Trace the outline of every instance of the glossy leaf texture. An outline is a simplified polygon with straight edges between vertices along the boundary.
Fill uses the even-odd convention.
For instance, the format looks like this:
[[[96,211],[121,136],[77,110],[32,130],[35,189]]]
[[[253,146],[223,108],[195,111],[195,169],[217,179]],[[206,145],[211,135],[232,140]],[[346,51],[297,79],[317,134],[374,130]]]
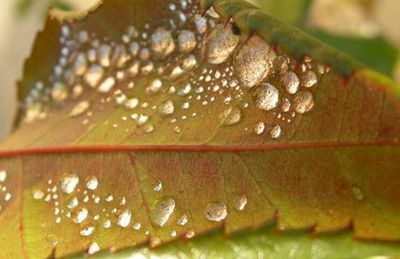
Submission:
[[[283,231],[306,230],[315,234],[330,233],[351,228],[356,239],[396,242],[400,240],[399,142],[400,130],[400,88],[385,77],[368,69],[309,36],[264,14],[250,4],[237,0],[204,1],[124,0],[107,0],[86,14],[51,12],[43,32],[39,34],[19,85],[20,106],[13,135],[1,145],[0,176],[3,198],[0,217],[0,256],[41,258],[49,256],[66,256],[83,251],[116,250],[144,244],[153,247],[182,238],[189,239],[213,231],[222,231],[227,237],[244,230],[251,232],[269,223]],[[384,254],[392,251],[390,244],[380,246]]]

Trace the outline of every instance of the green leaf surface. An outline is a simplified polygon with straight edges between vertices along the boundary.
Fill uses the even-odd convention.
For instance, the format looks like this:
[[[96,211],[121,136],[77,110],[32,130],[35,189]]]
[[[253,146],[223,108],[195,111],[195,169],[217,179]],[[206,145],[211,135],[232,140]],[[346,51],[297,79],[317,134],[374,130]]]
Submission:
[[[332,257],[344,255],[346,246],[359,255],[396,254],[400,235],[399,176],[400,88],[390,80],[304,33],[266,15],[250,4],[237,0],[202,1],[184,6],[179,1],[109,0],[85,13],[51,12],[43,32],[39,34],[19,85],[20,106],[13,135],[0,146],[0,177],[3,198],[0,219],[0,257],[27,258],[61,257],[89,251],[126,249],[145,246],[154,247],[169,243],[161,251],[173,253],[187,244],[179,241],[216,232],[209,238],[197,239],[181,252],[186,254],[190,246],[205,249],[206,243],[213,240],[215,255],[235,256],[230,246],[244,246],[244,253],[255,253],[247,248],[260,238],[259,249],[269,251],[262,236],[266,235],[282,246],[295,242],[294,257],[303,258],[313,254],[314,243],[321,239],[321,253],[332,253]],[[272,224],[283,233],[272,233],[263,226]],[[350,229],[354,242],[348,234],[331,234]],[[315,242],[310,239],[310,232],[318,237]],[[221,242],[221,233],[230,241]]]

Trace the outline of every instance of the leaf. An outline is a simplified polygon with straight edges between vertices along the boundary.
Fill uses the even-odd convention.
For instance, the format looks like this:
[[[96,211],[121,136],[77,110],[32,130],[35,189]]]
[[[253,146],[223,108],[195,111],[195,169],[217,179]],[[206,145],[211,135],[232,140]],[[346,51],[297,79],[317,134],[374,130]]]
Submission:
[[[0,239],[13,242],[0,242],[0,257],[61,257],[84,251],[115,250],[143,245],[151,247],[220,230],[228,237],[242,231],[248,231],[247,237],[261,236],[254,230],[272,222],[278,230],[326,234],[350,228],[357,239],[393,242],[389,245],[370,246],[370,254],[380,253],[387,255],[399,252],[391,249],[400,239],[399,177],[400,88],[388,79],[307,35],[264,14],[250,4],[237,0],[201,1],[201,9],[195,4],[170,6],[171,1],[109,0],[85,14],[52,11],[44,29],[38,36],[24,70],[24,78],[19,83],[20,106],[13,135],[1,145],[0,166],[4,190],[0,220]],[[181,35],[183,45],[179,47],[177,37],[184,28],[195,33],[197,43],[194,50],[191,32]],[[205,13],[208,30],[203,34],[204,25],[200,13]],[[353,241],[350,246],[365,247],[363,241]],[[187,70],[180,76],[178,66]],[[135,61],[141,62],[137,74]],[[288,69],[296,74],[283,74]],[[200,25],[198,33],[194,20]]]

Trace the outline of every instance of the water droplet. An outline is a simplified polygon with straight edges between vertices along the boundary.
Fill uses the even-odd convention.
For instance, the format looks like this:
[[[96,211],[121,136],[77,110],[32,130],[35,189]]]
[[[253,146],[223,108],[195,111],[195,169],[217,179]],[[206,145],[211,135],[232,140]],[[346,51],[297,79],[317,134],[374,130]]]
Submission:
[[[76,57],[76,58],[73,64],[73,71],[76,76],[81,76],[86,72],[87,68],[87,62],[86,55],[83,53],[79,53]]]
[[[78,204],[79,203],[77,198],[75,196],[74,198],[70,200],[67,204],[67,207],[71,209],[75,208]]]
[[[282,111],[284,112],[288,112],[290,110],[291,106],[291,105],[290,101],[286,98],[285,97],[282,101]]]
[[[277,107],[279,100],[279,91],[272,85],[268,83],[266,83],[261,85],[261,87],[260,91],[257,96],[256,101],[256,105],[259,109],[268,111],[273,109]]]
[[[178,89],[177,94],[180,96],[185,96],[189,94],[190,93],[192,88],[190,83],[186,83],[185,85]]]
[[[79,224],[83,222],[87,217],[89,212],[88,211],[86,208],[81,208],[78,212],[76,216],[73,220],[74,223]]]
[[[62,83],[60,82],[56,82],[53,86],[51,92],[51,96],[54,101],[59,102],[64,101],[66,98],[67,100],[68,94],[67,87]]]
[[[221,64],[225,62],[235,50],[239,43],[239,37],[233,34],[232,30],[230,26],[217,25],[208,37],[207,41],[206,54],[207,59],[209,63],[214,64]]]
[[[6,193],[4,199],[5,201],[9,201],[12,197],[11,193]]]
[[[183,226],[187,224],[188,220],[188,218],[186,214],[183,215],[177,219],[176,224],[177,222],[177,225]]]
[[[38,200],[39,200],[43,199],[44,195],[43,191],[39,190],[34,190],[32,193],[32,195],[33,199]]]
[[[61,188],[64,193],[70,194],[73,192],[74,192],[76,186],[78,185],[79,181],[79,176],[76,174],[69,174],[65,176],[64,177],[61,182]]]
[[[108,45],[103,44],[103,45],[100,46],[98,52],[98,59],[100,64],[104,67],[109,67],[111,62],[110,61],[111,47]]]
[[[134,109],[138,106],[139,102],[140,101],[136,98],[131,98],[125,101],[125,107],[128,109]]]
[[[295,72],[290,71],[285,73],[284,73],[281,78],[281,81],[288,93],[293,94],[295,94],[297,91],[300,84],[300,82],[298,77]]]
[[[355,186],[353,186],[352,189],[352,193],[354,198],[358,201],[362,201],[364,199],[364,195],[359,187]]]
[[[177,232],[176,231],[172,231],[170,234],[171,237],[176,237],[177,236]]]
[[[294,100],[294,104],[296,112],[302,114],[308,112],[312,109],[314,105],[313,96],[310,92],[306,91],[303,91],[296,94]]]
[[[271,129],[270,134],[271,138],[276,139],[280,137],[281,135],[281,127],[278,125],[275,126]]]
[[[156,180],[153,184],[152,187],[153,191],[157,192],[161,191],[162,187],[162,182],[160,180]]]
[[[107,229],[111,227],[111,221],[108,219],[104,221],[103,224],[103,228]]]
[[[109,77],[105,79],[100,85],[98,89],[99,92],[103,93],[107,93],[114,87],[115,83],[115,78],[113,77]]]
[[[227,109],[221,114],[220,118],[222,121],[223,125],[230,126],[239,123],[242,117],[242,113],[239,108],[233,108],[231,107]]]
[[[96,242],[92,242],[89,247],[88,250],[88,254],[91,255],[92,255],[98,252],[99,250],[100,252],[100,248],[99,246]]]
[[[86,186],[88,189],[93,190],[97,189],[98,183],[98,179],[94,176],[93,176],[87,181]]]
[[[303,74],[302,79],[302,83],[305,87],[309,88],[317,84],[318,81],[316,73],[313,71],[310,70]]]
[[[190,55],[184,59],[182,63],[182,68],[187,71],[191,70],[193,68],[197,65],[197,60],[195,56],[194,55]]]
[[[141,224],[138,222],[137,222],[133,224],[133,229],[138,230],[142,229],[141,228]]]
[[[80,235],[84,237],[90,236],[94,231],[94,227],[90,226],[84,228],[80,231]]]
[[[215,202],[207,204],[207,205],[204,212],[204,215],[207,220],[215,222],[219,222],[225,219],[227,215],[227,209],[225,204],[221,202]]]
[[[193,32],[188,30],[182,30],[179,35],[178,38],[178,42],[179,50],[184,53],[190,53],[195,48],[197,43],[196,40],[195,36]]]
[[[264,122],[259,122],[255,125],[254,130],[255,134],[260,135],[264,132],[266,126]]]
[[[151,47],[153,52],[157,58],[165,58],[175,50],[175,44],[173,40],[170,32],[159,26],[151,36]]]
[[[247,196],[244,194],[239,194],[241,195],[236,196],[233,201],[233,206],[237,211],[241,211],[244,210],[247,204]]]
[[[104,72],[103,68],[100,66],[96,65],[92,65],[87,71],[85,75],[84,74],[84,79],[87,84],[92,87],[95,88],[103,76]]]
[[[273,62],[274,67],[279,70],[280,73],[283,73],[287,71],[289,67],[288,64],[288,63],[286,58],[282,56],[278,56]]]
[[[207,19],[205,17],[201,17],[202,16],[198,15],[199,14],[195,15],[194,21],[196,28],[197,32],[201,34],[204,34],[207,30]]]
[[[5,182],[5,181],[7,177],[7,172],[5,170],[1,170],[0,173],[0,182]]]
[[[90,102],[88,101],[82,101],[78,103],[72,108],[73,109],[69,112],[68,116],[71,117],[76,117],[86,112],[90,107]]]
[[[185,238],[190,239],[194,237],[195,233],[194,231],[190,230],[191,231],[187,231],[185,235]]]
[[[127,209],[122,212],[122,213],[119,217],[118,221],[118,225],[124,228],[125,228],[130,224],[131,216],[131,212]]]
[[[170,115],[174,113],[174,103],[170,100],[168,100],[161,104],[160,105],[158,111],[161,116],[166,116]]]
[[[153,223],[159,226],[164,226],[167,222],[174,211],[175,207],[175,200],[172,198],[162,198],[164,199],[157,200],[153,205],[153,206],[150,217],[151,217]]]
[[[146,94],[150,95],[154,95],[155,94],[161,89],[162,85],[162,81],[158,79],[154,79],[156,80],[152,81],[148,87],[146,87],[146,91],[145,89]]]
[[[272,64],[272,56],[269,51],[270,51],[269,45],[261,38],[257,36],[253,36],[242,48],[236,56],[234,63],[236,73],[241,83],[245,86],[249,88],[253,87],[258,84],[267,76],[269,71]]]

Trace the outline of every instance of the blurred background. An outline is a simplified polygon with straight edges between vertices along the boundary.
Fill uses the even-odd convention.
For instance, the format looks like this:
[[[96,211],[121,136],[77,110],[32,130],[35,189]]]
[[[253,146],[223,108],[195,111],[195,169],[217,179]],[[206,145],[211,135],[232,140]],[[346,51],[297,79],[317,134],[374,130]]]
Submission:
[[[265,12],[307,32],[378,71],[385,74],[400,83],[400,0],[247,0],[261,7]],[[37,32],[42,28],[47,11],[50,6],[65,10],[86,9],[93,5],[97,0],[0,0],[0,141],[8,135],[11,129],[14,113],[17,107],[15,82],[22,77],[23,62],[29,55],[33,41]]]

